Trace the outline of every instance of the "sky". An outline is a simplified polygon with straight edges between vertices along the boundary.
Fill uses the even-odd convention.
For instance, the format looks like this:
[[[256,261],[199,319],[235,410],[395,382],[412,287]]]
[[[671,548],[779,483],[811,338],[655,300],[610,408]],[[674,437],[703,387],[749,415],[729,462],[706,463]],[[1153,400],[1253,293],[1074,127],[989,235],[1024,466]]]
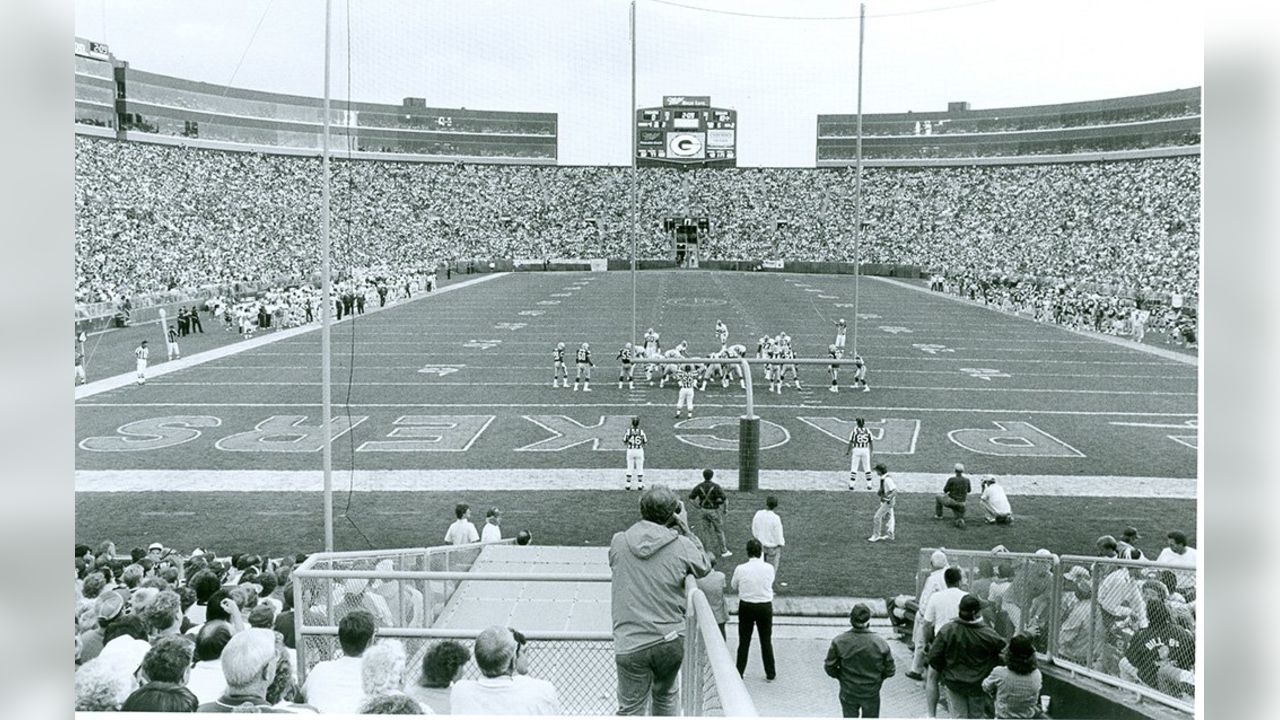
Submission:
[[[558,113],[561,165],[625,165],[630,163],[631,54],[628,0],[355,0],[332,0],[330,92],[335,99],[398,104],[407,96],[426,98],[428,106]],[[973,109],[1091,100],[1199,86],[1203,83],[1203,4],[1186,0],[866,0],[862,110],[866,113],[945,110],[949,101],[968,101]],[[737,109],[739,166],[813,167],[817,114],[857,111],[859,8],[856,2],[819,0],[636,0],[636,107],[658,106],[664,95],[710,95],[713,106]],[[224,85],[320,97],[324,87],[324,1],[313,0],[75,0],[76,35],[108,43],[114,55],[138,69]]]

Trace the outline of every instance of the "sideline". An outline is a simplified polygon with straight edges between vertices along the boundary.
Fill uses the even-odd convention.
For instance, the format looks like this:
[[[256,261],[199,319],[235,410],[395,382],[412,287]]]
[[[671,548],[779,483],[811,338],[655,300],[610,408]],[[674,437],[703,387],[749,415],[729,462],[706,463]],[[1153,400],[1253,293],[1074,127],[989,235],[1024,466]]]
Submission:
[[[334,475],[357,492],[593,490],[623,490],[625,470],[611,468],[379,470],[349,470],[334,468]],[[76,470],[75,489],[76,493],[150,492],[322,492],[324,474],[319,470],[206,470],[193,468],[161,470]],[[1000,483],[1014,496],[1123,497],[1197,499],[1197,478],[1132,477],[1127,476],[999,475]],[[847,491],[847,470],[820,471],[762,470],[758,473],[760,490],[826,490],[871,495],[866,489]],[[945,479],[945,473],[893,473],[901,493],[939,494]],[[694,482],[696,470],[645,468],[646,483],[683,487]],[[729,489],[737,488],[738,472],[735,468],[717,471],[717,479]]]
[[[1077,335],[1157,356],[1195,367],[1199,367],[1199,357],[1141,343],[1107,334],[1075,329],[1051,323],[1042,323],[1016,313],[1008,313],[978,302],[952,295],[948,293],[935,291],[899,280],[875,276],[865,276],[865,277],[930,295],[947,299],[960,303],[989,310],[1007,316],[1015,317],[1041,326],[1057,328]]]
[[[147,380],[258,348],[322,329],[321,325],[316,322],[311,324],[274,332],[174,360],[147,366]],[[472,279],[450,284],[429,293],[423,291],[417,296],[382,307],[373,307],[362,315],[371,315],[476,284],[497,279],[511,273],[503,272],[487,274]],[[75,386],[75,399],[78,400],[135,384],[136,376],[133,371]],[[330,327],[335,327],[348,320],[344,318],[331,323]]]

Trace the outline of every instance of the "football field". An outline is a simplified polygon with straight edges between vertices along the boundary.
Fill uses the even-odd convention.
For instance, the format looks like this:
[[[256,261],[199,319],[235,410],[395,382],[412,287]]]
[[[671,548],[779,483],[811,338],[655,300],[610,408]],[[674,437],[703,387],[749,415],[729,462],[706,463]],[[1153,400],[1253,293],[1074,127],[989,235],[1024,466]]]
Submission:
[[[635,389],[618,389],[617,350],[653,326],[666,349],[686,340],[693,356],[719,349],[713,329],[718,318],[753,356],[759,336],[787,333],[799,357],[825,357],[839,318],[849,321],[849,351],[855,345],[853,277],[683,270],[639,273],[637,336],[632,335],[629,273],[521,273],[488,276],[333,326],[333,464],[338,503],[376,503],[397,520],[366,520],[350,541],[363,548],[376,527],[378,544],[432,545],[454,502],[497,502],[519,514],[523,496],[545,513],[555,492],[574,515],[635,503],[622,492],[625,429],[636,414],[649,437],[646,479],[690,488],[700,467],[714,467],[727,488],[736,488],[738,422],[745,410],[745,391],[712,385],[696,395],[694,418],[673,418],[676,388],[649,386],[638,368]],[[998,475],[1016,502],[1052,499],[1045,512],[1101,518],[1088,504],[1125,498],[1174,503],[1183,530],[1194,529],[1197,458],[1197,366],[1191,357],[1088,336],[966,303],[901,281],[863,277],[857,299],[857,351],[867,360],[871,392],[851,391],[846,373],[838,393],[831,393],[825,367],[801,367],[804,388],[768,393],[761,368],[755,374],[755,412],[761,419],[760,488],[820,498],[841,497],[848,474],[845,443],[855,417],[864,417],[876,437],[875,452],[927,512],[954,462],[963,462],[971,478]],[[215,351],[218,357],[150,378],[145,385],[83,389],[76,404],[77,540],[113,537],[123,548],[157,533],[206,525],[212,543],[255,542],[259,533],[226,523],[253,511],[303,529],[280,537],[278,552],[314,549],[321,467],[319,331],[315,329]],[[572,351],[587,341],[595,363],[590,392],[552,387],[552,349],[564,341],[572,377]],[[540,542],[555,544],[558,524],[545,522]],[[1145,529],[1162,537],[1165,519],[1152,517]],[[1117,521],[1135,518],[1118,511],[1102,514]],[[629,524],[633,510],[612,523]]]

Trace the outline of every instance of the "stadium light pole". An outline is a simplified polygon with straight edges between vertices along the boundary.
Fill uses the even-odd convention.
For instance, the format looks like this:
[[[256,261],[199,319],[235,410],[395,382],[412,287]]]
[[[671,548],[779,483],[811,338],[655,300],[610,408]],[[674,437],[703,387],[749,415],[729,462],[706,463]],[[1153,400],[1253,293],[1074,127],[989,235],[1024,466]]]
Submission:
[[[629,113],[629,123],[631,127],[631,179],[630,227],[631,253],[630,263],[632,299],[631,330],[630,341],[634,342],[637,337],[637,243],[636,223],[638,190],[636,147],[637,137],[637,122],[635,117],[636,97],[636,0],[632,0],[630,6],[631,84],[631,99]]]
[[[859,286],[861,271],[860,245],[862,220],[862,165],[863,161],[862,140],[863,133],[862,122],[863,51],[865,32],[865,3],[860,3],[858,57],[857,97],[855,169],[855,221],[854,248],[855,272],[853,334],[853,353],[857,356],[859,317]]]
[[[324,547],[326,552],[334,552],[331,430],[332,404],[330,379],[331,373],[331,310],[330,163],[330,126],[331,20],[332,0],[325,1],[324,82],[322,137],[322,172],[321,245],[322,259],[321,274],[322,292],[321,315],[321,363],[322,413],[321,420],[324,522]]]

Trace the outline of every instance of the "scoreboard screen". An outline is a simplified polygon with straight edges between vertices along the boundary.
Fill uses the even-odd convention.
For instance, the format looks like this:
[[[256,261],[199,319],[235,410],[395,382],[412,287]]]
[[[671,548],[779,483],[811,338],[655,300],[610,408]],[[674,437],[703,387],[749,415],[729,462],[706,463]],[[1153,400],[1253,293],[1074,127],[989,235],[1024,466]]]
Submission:
[[[666,96],[662,108],[644,108],[636,111],[637,128],[635,152],[638,166],[671,165],[705,167],[736,167],[736,110],[709,107],[709,99],[702,97]],[[673,102],[670,98],[676,98],[679,102]]]

